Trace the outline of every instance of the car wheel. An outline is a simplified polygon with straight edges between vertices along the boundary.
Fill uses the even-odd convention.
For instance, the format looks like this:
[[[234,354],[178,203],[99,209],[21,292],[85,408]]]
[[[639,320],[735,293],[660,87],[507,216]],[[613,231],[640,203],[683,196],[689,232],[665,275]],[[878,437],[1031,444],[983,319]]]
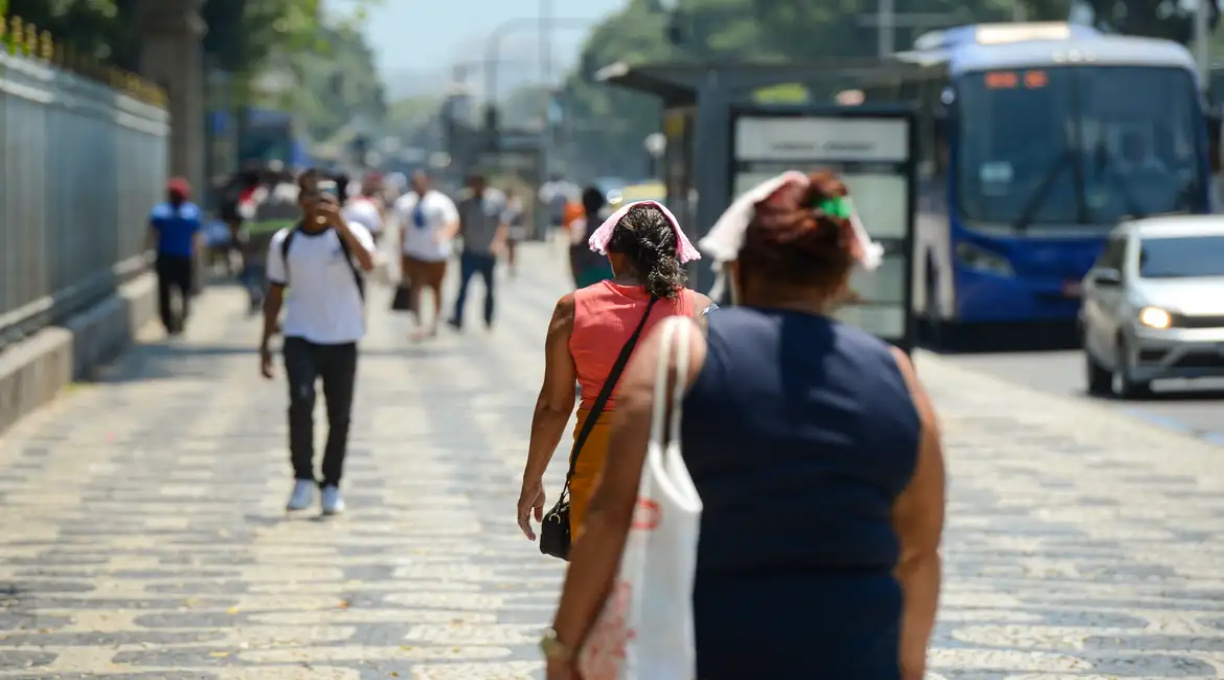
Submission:
[[[1130,375],[1129,348],[1125,338],[1119,338],[1117,342],[1117,360],[1111,375],[1111,391],[1120,399],[1138,399],[1152,395],[1150,382],[1134,380]]]

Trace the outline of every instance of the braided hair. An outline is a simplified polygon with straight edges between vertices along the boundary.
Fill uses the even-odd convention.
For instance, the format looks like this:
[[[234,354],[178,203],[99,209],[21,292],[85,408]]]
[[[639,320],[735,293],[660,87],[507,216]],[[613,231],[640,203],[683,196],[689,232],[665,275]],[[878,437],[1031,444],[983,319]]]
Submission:
[[[652,205],[632,206],[617,225],[607,246],[608,252],[622,254],[627,258],[638,278],[643,281],[649,293],[662,299],[676,299],[687,282],[687,274],[676,256],[678,243],[675,228],[663,212]]]

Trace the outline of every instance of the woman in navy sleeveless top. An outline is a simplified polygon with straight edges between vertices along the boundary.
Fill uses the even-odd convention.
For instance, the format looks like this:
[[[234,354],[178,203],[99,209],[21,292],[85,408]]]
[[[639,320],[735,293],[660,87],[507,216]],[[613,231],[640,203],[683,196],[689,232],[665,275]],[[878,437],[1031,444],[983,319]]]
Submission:
[[[874,337],[829,317],[830,310],[847,295],[850,272],[864,254],[844,185],[828,172],[808,176],[790,173],[772,183],[746,207],[743,230],[727,263],[737,306],[710,314],[704,334],[692,333],[692,359],[683,414],[683,455],[704,504],[693,599],[699,680],[921,680],[940,587],[939,545],[944,513],[944,469],[935,415],[906,355]],[[586,533],[575,543],[561,603],[546,645],[549,680],[577,678],[571,658],[590,628],[615,573],[632,517],[647,443],[660,338],[655,332],[640,345],[622,379],[607,465],[589,508]]]

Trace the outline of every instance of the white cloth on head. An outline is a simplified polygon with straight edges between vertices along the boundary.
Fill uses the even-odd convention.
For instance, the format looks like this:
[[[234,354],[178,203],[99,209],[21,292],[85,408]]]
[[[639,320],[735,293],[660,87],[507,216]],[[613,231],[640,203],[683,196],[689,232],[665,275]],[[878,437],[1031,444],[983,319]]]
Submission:
[[[650,200],[646,200],[626,204],[606,219],[603,223],[592,235],[589,240],[589,245],[592,251],[601,254],[607,254],[607,248],[619,223],[634,206],[650,206],[655,208],[663,214],[675,233],[677,241],[676,256],[681,263],[686,263],[700,258],[700,253],[691,243],[681,228],[677,219],[665,206],[658,202]]]
[[[801,172],[791,170],[762,183],[738,197],[719,219],[698,245],[701,251],[711,256],[715,261],[715,266],[737,259],[744,240],[745,233],[754,216],[756,205],[768,198],[780,188],[791,183],[801,183],[805,185],[809,182],[809,177]],[[860,266],[868,272],[878,268],[883,256],[883,247],[871,239],[858,214],[850,197],[845,197],[851,207],[851,224],[860,247]]]

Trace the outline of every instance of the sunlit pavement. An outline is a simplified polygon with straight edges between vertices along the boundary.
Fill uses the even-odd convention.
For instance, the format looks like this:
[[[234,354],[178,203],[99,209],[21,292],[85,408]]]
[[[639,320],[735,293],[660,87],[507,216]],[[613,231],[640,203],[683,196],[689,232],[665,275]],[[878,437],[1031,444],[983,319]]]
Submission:
[[[481,290],[472,291],[468,331],[413,346],[406,322],[387,312],[391,291],[372,287],[368,300],[372,335],[363,348],[346,489],[349,513],[323,522],[314,511],[288,518],[282,509],[292,483],[285,452],[285,387],[257,376],[257,327],[236,287],[207,292],[184,338],[167,342],[156,332],[96,384],[77,389],[0,440],[0,678],[144,678],[161,680],[496,679],[543,677],[534,643],[554,606],[561,568],[518,534],[513,509],[541,366],[543,333],[554,301],[564,289],[567,264],[559,249],[525,248],[518,278],[501,277],[498,326],[488,334],[478,322]],[[952,486],[942,613],[931,657],[934,677],[965,680],[1218,677],[1224,664],[1224,488],[1218,448],[1145,426],[1089,403],[1031,391],[931,356],[922,356],[918,367],[944,418]],[[548,488],[555,493],[563,471],[554,464]],[[779,612],[802,625],[802,612]]]

